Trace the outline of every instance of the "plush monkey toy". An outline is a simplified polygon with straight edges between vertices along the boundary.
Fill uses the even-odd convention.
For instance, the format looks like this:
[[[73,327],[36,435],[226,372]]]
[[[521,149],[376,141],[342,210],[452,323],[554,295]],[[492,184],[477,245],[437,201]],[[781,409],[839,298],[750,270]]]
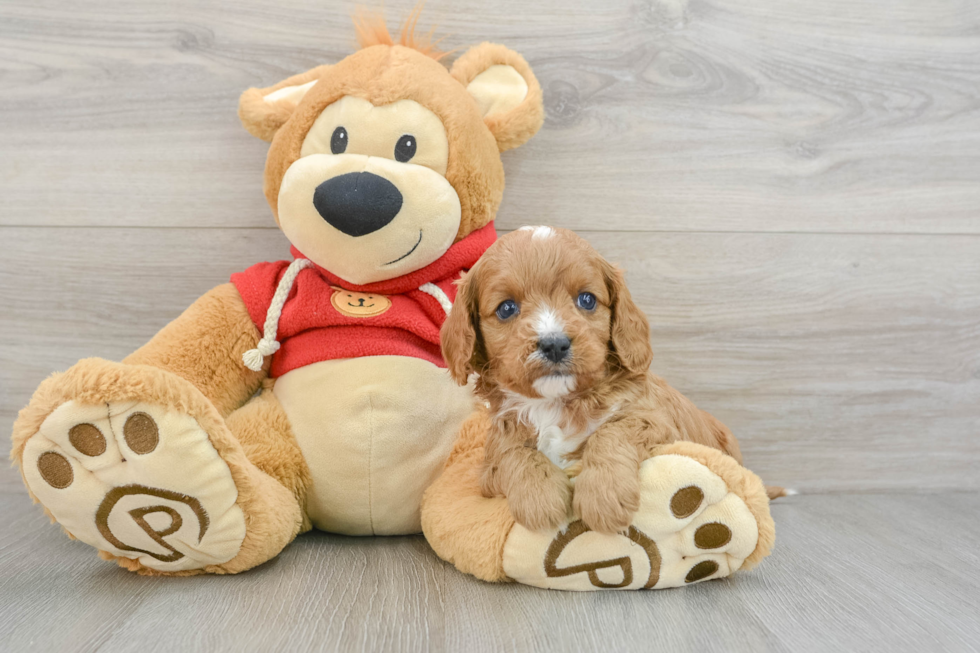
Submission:
[[[455,282],[495,240],[493,221],[505,187],[500,152],[525,143],[543,124],[542,90],[523,57],[500,45],[485,43],[467,50],[447,70],[434,47],[414,36],[412,19],[396,43],[380,20],[359,23],[360,50],[335,64],[320,66],[268,88],[245,91],[238,113],[248,132],[271,143],[263,182],[275,220],[292,245],[293,260],[256,264],[207,293],[122,363],[89,358],[43,382],[14,424],[12,456],[32,496],[68,534],[96,548],[102,557],[141,574],[178,575],[243,572],[274,557],[300,533],[314,528],[357,536],[425,532],[437,552],[463,570],[489,580],[514,579],[548,588],[653,587],[660,555],[643,540],[577,532],[534,534],[515,526],[503,499],[480,497],[475,481],[482,455],[485,414],[475,413],[473,393],[451,381],[440,352],[439,332],[456,296]],[[665,483],[702,485],[712,506],[734,492],[759,523],[758,541],[739,543],[751,562],[769,551],[772,523],[749,473],[717,452],[670,450],[695,465],[684,474],[668,473]]]

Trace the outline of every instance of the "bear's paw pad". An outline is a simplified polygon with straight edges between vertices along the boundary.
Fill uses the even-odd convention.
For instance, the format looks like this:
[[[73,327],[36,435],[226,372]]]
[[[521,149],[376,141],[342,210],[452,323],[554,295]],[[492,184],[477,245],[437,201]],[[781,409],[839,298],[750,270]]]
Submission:
[[[238,493],[230,471],[197,421],[187,414],[161,406],[134,402],[95,405],[68,401],[53,411],[26,444],[23,460],[24,475],[31,492],[69,533],[83,542],[114,555],[138,560],[143,566],[159,571],[184,571],[227,562],[238,553],[245,535],[245,516],[237,503]]]
[[[730,489],[720,477],[704,465],[690,458],[675,454],[666,454],[645,460],[640,469],[641,505],[626,533],[611,535],[591,531],[582,521],[574,521],[564,529],[550,532],[533,532],[515,523],[504,548],[504,571],[513,580],[542,588],[572,590],[621,589],[655,589],[683,586],[704,580],[722,578],[734,573],[754,550],[759,538],[758,524],[744,501]]]

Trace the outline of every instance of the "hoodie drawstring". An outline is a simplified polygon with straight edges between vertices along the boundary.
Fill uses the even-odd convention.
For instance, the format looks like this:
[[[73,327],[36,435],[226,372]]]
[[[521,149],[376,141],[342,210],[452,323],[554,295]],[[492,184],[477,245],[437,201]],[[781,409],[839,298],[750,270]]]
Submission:
[[[437,300],[447,316],[448,316],[452,308],[452,304],[445,292],[440,288],[431,282],[427,282],[417,289],[431,296]]]
[[[267,314],[262,337],[257,344],[256,348],[246,351],[243,355],[244,364],[249,369],[256,372],[262,370],[265,356],[270,356],[280,349],[280,343],[276,340],[279,321],[283,307],[299,272],[313,265],[309,259],[301,258],[293,261],[287,268],[277,287],[276,291],[272,298]]]
[[[279,350],[281,345],[277,340],[278,323],[285,303],[292,289],[296,278],[301,271],[313,265],[311,260],[304,258],[298,258],[289,265],[282,277],[273,296],[267,313],[262,336],[256,347],[247,351],[243,355],[243,362],[248,369],[256,372],[261,370],[266,356],[271,356]],[[453,305],[445,292],[433,283],[426,283],[419,287],[419,290],[435,298],[448,316]]]

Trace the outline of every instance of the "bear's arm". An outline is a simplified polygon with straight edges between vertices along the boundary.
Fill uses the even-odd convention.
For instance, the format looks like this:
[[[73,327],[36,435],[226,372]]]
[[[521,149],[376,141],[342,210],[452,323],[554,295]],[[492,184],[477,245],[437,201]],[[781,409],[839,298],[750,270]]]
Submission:
[[[255,347],[261,335],[251,319],[243,301],[233,284],[227,283],[216,287],[197,300],[177,318],[162,329],[145,345],[126,358],[123,363],[149,365],[169,371],[191,382],[208,397],[224,416],[245,403],[259,388],[263,379],[268,375],[269,358],[261,371],[253,372],[244,365],[242,356],[246,351]]]

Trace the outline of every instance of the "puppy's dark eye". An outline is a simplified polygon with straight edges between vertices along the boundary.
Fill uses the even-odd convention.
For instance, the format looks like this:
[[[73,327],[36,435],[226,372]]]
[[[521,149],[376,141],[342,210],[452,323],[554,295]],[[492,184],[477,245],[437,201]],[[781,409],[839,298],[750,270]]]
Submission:
[[[413,158],[416,152],[417,146],[417,141],[413,135],[405,134],[397,141],[394,152],[395,159],[400,162],[406,162]]]
[[[595,296],[591,293],[587,292],[581,292],[577,298],[577,304],[579,308],[587,311],[591,311],[595,309],[597,301]]]
[[[514,300],[508,299],[501,303],[496,310],[496,315],[500,320],[505,321],[520,313],[519,305]]]
[[[332,135],[330,144],[332,153],[335,154],[340,154],[346,151],[348,143],[348,134],[346,130],[343,126],[339,126],[334,131]]]

